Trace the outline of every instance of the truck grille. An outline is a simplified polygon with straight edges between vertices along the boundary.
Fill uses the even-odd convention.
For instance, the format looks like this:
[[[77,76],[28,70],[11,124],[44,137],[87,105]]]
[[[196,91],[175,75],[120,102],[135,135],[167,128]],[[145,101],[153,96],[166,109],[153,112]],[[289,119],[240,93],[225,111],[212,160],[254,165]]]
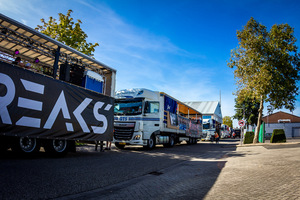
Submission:
[[[132,138],[134,131],[135,123],[117,123],[116,125],[115,123],[114,130],[114,138],[117,140],[130,140]]]

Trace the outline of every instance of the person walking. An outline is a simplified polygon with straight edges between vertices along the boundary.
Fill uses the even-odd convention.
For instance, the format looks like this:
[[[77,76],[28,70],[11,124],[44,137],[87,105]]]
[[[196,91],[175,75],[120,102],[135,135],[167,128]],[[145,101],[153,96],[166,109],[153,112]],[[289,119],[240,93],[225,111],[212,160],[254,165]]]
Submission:
[[[105,150],[111,150],[111,141],[106,141],[106,146]]]
[[[236,137],[236,133],[234,131],[232,134],[232,138],[235,139]]]
[[[97,151],[98,146],[100,145],[100,152],[104,152],[103,148],[104,144],[103,141],[95,141],[95,145],[96,143],[95,147],[95,151]]]
[[[215,135],[215,139],[217,145],[219,142],[219,135],[216,131],[214,137]]]

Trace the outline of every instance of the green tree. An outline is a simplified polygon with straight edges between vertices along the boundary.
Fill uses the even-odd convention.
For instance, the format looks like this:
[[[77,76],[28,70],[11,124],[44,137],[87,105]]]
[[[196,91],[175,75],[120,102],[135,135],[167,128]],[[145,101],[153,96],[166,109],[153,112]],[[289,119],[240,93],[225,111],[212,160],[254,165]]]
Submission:
[[[263,108],[264,102],[269,102],[274,109],[280,109],[283,107],[291,111],[295,109],[296,96],[298,95],[298,89],[297,82],[300,78],[299,73],[300,65],[299,60],[300,56],[297,51],[296,40],[293,28],[287,24],[273,25],[269,32],[266,27],[255,20],[252,17],[247,23],[243,30],[237,32],[237,37],[239,41],[239,46],[231,52],[231,58],[227,65],[231,68],[236,67],[234,74],[238,88],[236,94],[239,101],[243,101],[246,97],[259,100],[260,104],[257,122],[257,126],[253,143],[258,143],[258,138],[259,128],[261,124]]]
[[[232,120],[230,116],[224,116],[223,119],[223,124],[224,124],[232,128],[233,128],[233,124]]]
[[[95,47],[99,46],[98,42],[94,44],[86,42],[87,37],[88,37],[86,33],[81,29],[80,24],[82,24],[81,20],[78,19],[76,23],[74,22],[72,17],[71,16],[72,10],[68,10],[67,14],[65,15],[61,13],[58,13],[59,17],[58,21],[52,17],[49,17],[49,21],[47,23],[42,17],[41,21],[43,25],[38,25],[35,29],[46,35],[50,36],[50,37],[71,47],[87,55],[91,56],[94,51],[95,51]]]
[[[235,104],[236,112],[233,118],[239,120],[243,119],[244,116],[247,123],[245,124],[249,125],[256,125],[257,123],[259,111],[259,101],[258,101],[254,99],[250,99],[249,97],[245,97],[243,101],[238,101],[237,97],[236,99],[235,97]]]

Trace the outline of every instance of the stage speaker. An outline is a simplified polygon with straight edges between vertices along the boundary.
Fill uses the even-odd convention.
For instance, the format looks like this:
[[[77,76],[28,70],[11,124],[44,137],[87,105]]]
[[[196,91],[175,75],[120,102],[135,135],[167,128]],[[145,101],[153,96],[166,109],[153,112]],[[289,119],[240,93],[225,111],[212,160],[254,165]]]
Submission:
[[[70,64],[69,66],[66,62],[65,64],[61,64],[60,67],[59,79],[64,81],[69,82],[70,80]]]
[[[82,86],[82,84],[84,73],[84,69],[85,71],[84,67],[77,65],[74,64],[70,66],[70,80],[69,82],[76,85],[81,86]]]

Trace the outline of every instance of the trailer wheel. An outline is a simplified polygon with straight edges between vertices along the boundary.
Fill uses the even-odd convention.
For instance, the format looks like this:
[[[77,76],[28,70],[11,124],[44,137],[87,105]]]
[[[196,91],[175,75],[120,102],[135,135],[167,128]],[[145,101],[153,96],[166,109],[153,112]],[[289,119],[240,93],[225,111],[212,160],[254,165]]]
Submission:
[[[147,142],[147,146],[144,148],[151,150],[149,149],[154,149],[156,144],[155,139],[155,135],[153,134]]]
[[[193,138],[193,144],[196,144],[197,143],[197,139],[195,138]]]
[[[45,143],[44,147],[45,151],[51,155],[56,156],[62,156],[66,155],[68,151],[68,147],[69,145],[67,140],[57,140],[53,139],[55,140],[47,140]]]
[[[122,145],[117,142],[115,142],[115,146],[119,149],[124,149],[125,147],[125,145]]]
[[[168,147],[169,148],[174,146],[175,144],[175,139],[174,135],[170,135],[169,138],[169,143],[163,145],[164,147]]]
[[[197,138],[194,138],[195,142],[194,140],[195,144],[197,144],[198,141]]]
[[[186,141],[188,145],[195,144],[196,144],[196,138],[194,138],[190,137],[188,141]]]
[[[40,149],[40,145],[36,138],[22,137],[18,137],[13,141],[12,150],[16,152],[29,154],[31,153],[38,152]]]

